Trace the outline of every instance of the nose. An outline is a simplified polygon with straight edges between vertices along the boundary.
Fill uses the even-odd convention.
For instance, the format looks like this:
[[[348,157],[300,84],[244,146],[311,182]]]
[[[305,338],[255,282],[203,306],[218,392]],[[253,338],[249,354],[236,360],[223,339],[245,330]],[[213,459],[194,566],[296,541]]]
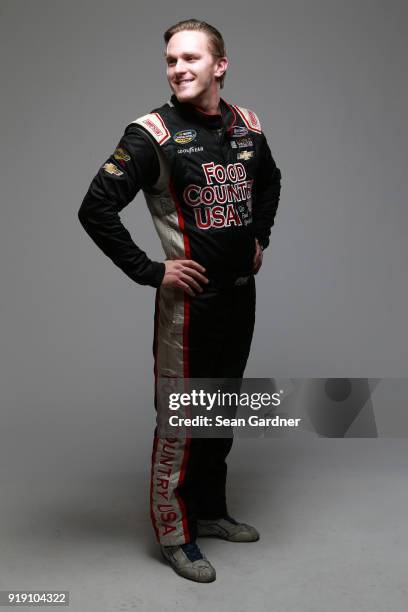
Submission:
[[[184,62],[180,57],[176,62],[174,69],[175,73],[178,74],[182,73],[186,71]]]

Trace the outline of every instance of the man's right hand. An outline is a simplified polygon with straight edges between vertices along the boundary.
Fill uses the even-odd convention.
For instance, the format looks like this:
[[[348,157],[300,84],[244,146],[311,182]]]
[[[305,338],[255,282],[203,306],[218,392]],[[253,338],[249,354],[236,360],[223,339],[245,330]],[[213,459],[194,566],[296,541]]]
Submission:
[[[178,260],[165,260],[165,273],[161,285],[163,286],[180,288],[192,297],[200,293],[202,293],[203,289],[199,283],[207,284],[210,281],[202,274],[205,272],[205,268],[193,260]]]

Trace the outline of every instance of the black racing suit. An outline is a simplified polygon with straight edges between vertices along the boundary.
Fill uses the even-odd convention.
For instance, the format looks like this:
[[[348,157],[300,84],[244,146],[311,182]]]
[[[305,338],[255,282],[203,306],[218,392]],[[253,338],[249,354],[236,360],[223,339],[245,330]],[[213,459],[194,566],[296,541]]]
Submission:
[[[94,178],[79,211],[79,219],[91,238],[129,277],[139,283],[157,287],[154,342],[155,379],[172,378],[241,378],[248,358],[255,318],[255,285],[252,271],[256,237],[263,249],[267,247],[279,200],[281,174],[274,161],[257,116],[251,111],[220,100],[221,114],[209,115],[186,103],[180,103],[173,94],[170,101],[129,125],[114,152]],[[197,518],[219,518],[227,515],[225,496],[226,459],[233,438],[160,438],[155,434],[152,458],[151,517],[158,540],[165,545],[173,545],[195,540]],[[163,263],[152,262],[134,242],[120,220],[119,213],[135,196],[142,189],[167,259],[192,259],[204,266],[209,283],[201,294],[191,297],[179,289],[160,286],[166,269]]]

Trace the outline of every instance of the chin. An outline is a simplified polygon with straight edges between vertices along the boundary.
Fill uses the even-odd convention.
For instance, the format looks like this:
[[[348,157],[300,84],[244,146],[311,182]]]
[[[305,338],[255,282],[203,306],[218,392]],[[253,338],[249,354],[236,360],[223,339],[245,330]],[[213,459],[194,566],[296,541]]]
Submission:
[[[190,94],[191,93],[180,91],[179,92],[175,92],[175,94],[178,100],[181,101],[188,101],[194,97]]]
[[[179,102],[193,102],[197,99],[197,95],[198,95],[196,91],[192,92],[186,91],[178,91],[172,88],[172,90]]]
[[[197,99],[197,95],[193,95],[186,92],[186,93],[183,92],[178,95],[176,93],[176,96],[179,101],[179,102],[190,103],[195,103],[196,99]]]

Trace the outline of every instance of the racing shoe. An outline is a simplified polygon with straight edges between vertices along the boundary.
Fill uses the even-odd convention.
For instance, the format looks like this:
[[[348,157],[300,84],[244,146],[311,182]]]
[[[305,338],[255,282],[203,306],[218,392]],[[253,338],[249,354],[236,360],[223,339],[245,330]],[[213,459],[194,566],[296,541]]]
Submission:
[[[204,520],[200,519],[197,521],[198,533],[198,537],[216,537],[233,542],[253,542],[259,540],[259,532],[253,527],[244,523],[239,523],[231,517],[228,516],[223,518],[210,520]]]
[[[216,577],[215,569],[201,552],[198,546],[195,542],[173,546],[161,546],[161,551],[164,558],[172,567],[176,573],[185,578],[191,580],[198,582],[207,583],[214,581]]]

